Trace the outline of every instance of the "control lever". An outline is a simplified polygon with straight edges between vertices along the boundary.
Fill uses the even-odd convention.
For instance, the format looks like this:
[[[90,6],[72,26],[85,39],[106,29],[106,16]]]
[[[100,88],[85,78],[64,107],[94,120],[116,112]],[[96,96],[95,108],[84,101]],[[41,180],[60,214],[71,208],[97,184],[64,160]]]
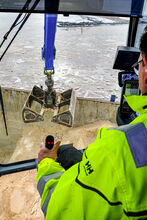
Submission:
[[[52,135],[48,135],[45,140],[45,147],[49,149],[50,150],[53,148],[54,144],[54,137]]]
[[[38,161],[37,158],[35,158],[33,159],[27,160],[13,163],[5,164],[0,164],[0,177],[4,175],[10,174],[13,173],[20,172],[33,169],[36,169],[38,165]],[[53,148],[54,144],[54,137],[50,135],[48,135],[45,140],[45,147],[49,149],[50,151]]]

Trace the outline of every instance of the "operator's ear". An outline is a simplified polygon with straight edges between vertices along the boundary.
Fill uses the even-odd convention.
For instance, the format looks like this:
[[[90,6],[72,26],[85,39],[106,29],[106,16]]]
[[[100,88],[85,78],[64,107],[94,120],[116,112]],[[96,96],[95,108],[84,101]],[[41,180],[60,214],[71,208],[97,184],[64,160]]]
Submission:
[[[146,67],[147,69],[147,58],[145,57],[144,56],[143,60]]]
[[[147,87],[147,58],[144,58],[143,61],[144,61],[145,69],[144,82]]]

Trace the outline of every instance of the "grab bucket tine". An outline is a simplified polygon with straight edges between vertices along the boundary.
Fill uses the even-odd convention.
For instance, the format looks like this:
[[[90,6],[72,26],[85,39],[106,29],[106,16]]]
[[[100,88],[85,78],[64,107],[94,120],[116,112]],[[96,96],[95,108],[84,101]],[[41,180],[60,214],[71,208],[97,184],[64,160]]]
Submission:
[[[73,89],[70,89],[58,95],[57,96],[56,104],[53,109],[54,110],[54,114],[52,118],[52,122],[58,123],[66,126],[71,127],[73,126],[75,110],[76,101],[76,97],[75,92]],[[40,88],[36,86],[34,86],[32,91],[29,95],[25,104],[22,111],[22,117],[24,122],[27,123],[43,121],[44,119],[43,117],[44,111],[48,111],[50,109],[45,107],[44,96],[45,98],[45,91],[44,91]]]
[[[73,126],[74,118],[75,111],[76,99],[75,91],[72,89],[70,89],[60,94],[58,98],[58,103],[56,111],[55,110],[54,115],[52,121],[57,123],[65,125],[69,127],[71,127]]]
[[[36,86],[34,86],[32,90],[27,99],[26,103],[24,105],[22,112],[22,116],[23,120],[25,123],[34,122],[43,121],[43,114],[44,98],[44,91],[40,88]]]

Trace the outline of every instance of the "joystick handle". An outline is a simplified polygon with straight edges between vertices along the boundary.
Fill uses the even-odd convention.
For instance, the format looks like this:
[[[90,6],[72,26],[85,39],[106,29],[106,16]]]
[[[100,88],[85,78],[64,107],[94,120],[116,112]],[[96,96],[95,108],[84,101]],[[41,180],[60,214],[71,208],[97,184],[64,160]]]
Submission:
[[[53,148],[54,144],[54,137],[52,135],[48,135],[45,140],[45,147],[49,149],[50,150]]]

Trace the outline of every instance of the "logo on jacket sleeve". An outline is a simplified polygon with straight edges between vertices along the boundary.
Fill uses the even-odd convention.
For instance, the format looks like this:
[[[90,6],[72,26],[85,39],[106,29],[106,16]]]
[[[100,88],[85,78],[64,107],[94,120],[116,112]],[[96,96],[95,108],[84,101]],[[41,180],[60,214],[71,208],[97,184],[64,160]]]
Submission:
[[[84,168],[86,175],[90,175],[94,170],[93,170],[92,166],[88,160],[84,166]]]

